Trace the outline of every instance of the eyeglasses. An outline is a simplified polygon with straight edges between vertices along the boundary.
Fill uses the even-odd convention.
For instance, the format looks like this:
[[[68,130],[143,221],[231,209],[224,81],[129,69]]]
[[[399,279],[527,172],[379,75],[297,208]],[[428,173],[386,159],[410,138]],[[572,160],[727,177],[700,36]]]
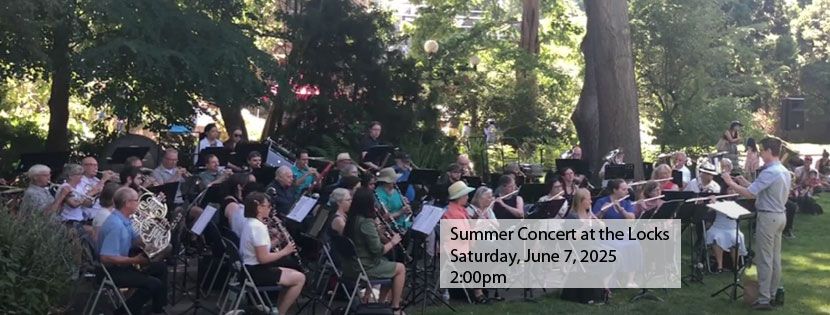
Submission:
[[[126,201],[131,202],[137,202],[140,200],[137,198],[135,199],[129,199]]]
[[[232,136],[237,137],[242,137],[242,134],[235,134]]]

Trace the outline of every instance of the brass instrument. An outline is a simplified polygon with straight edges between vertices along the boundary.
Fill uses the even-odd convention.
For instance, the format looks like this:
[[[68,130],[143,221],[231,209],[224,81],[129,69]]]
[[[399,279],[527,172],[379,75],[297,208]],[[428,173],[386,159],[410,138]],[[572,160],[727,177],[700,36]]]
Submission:
[[[621,149],[617,148],[608,152],[604,158],[604,161],[612,165],[619,164],[616,160],[617,156],[622,152]]]
[[[167,205],[151,192],[142,186],[138,186],[143,192],[139,197],[140,202],[137,210],[132,217],[132,227],[139,236],[143,244],[141,249],[150,260],[167,248],[170,243],[172,225],[166,220],[167,210]]]

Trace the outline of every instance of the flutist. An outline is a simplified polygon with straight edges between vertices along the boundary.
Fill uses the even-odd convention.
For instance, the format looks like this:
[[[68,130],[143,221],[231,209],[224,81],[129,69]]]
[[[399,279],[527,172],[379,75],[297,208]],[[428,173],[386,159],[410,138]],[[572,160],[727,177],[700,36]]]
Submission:
[[[598,199],[594,204],[592,211],[599,219],[636,219],[634,205],[627,199],[629,195],[629,186],[624,180],[620,179],[608,180],[607,188],[611,193],[607,196]]]

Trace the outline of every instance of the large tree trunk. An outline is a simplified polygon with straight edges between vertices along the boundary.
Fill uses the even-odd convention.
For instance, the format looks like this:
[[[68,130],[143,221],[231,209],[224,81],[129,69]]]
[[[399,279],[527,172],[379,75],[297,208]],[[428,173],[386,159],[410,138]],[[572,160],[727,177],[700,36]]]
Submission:
[[[69,150],[69,135],[68,130],[69,108],[70,86],[71,74],[70,51],[71,23],[67,16],[62,23],[58,23],[52,31],[53,45],[50,54],[52,65],[50,97],[48,103],[50,113],[49,124],[49,128],[46,140],[46,147],[50,151],[64,151]]]
[[[626,161],[635,165],[635,177],[642,178],[643,173],[639,123],[639,114],[628,15],[626,1],[586,1],[586,11],[589,25],[593,24],[595,32],[591,41],[595,66],[596,89],[599,124],[599,135],[598,148],[600,152],[606,152],[618,147],[622,148],[625,153]]]
[[[538,37],[540,4],[540,0],[523,0],[523,9],[521,27],[521,32],[520,47],[529,53],[535,55],[539,53]]]
[[[278,104],[279,100],[280,99],[276,96],[273,97],[271,103],[261,135],[261,140],[263,141],[275,133],[275,132],[281,123],[283,118],[283,107]]]
[[[585,66],[584,80],[580,97],[574,112],[571,117],[576,129],[583,155],[583,159],[589,162],[592,167],[592,173],[598,172],[602,154],[599,150],[599,125],[595,67],[594,46],[591,42],[594,37],[595,31],[589,23],[581,47],[584,56]]]
[[[220,106],[220,110],[225,127],[228,134],[231,135],[234,130],[238,128],[242,130],[243,134],[243,142],[248,140],[247,134],[247,129],[243,118],[241,112],[240,107],[228,106],[224,106]]]

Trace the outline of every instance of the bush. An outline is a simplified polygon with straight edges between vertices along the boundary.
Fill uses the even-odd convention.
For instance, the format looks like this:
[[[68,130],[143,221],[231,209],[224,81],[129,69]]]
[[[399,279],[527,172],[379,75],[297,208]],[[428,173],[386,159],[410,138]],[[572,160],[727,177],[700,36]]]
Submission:
[[[0,314],[45,314],[59,309],[66,305],[70,298],[72,289],[75,285],[73,276],[77,274],[80,250],[77,242],[72,241],[68,232],[61,224],[48,217],[40,215],[13,215],[4,206],[0,206],[0,259]]]

